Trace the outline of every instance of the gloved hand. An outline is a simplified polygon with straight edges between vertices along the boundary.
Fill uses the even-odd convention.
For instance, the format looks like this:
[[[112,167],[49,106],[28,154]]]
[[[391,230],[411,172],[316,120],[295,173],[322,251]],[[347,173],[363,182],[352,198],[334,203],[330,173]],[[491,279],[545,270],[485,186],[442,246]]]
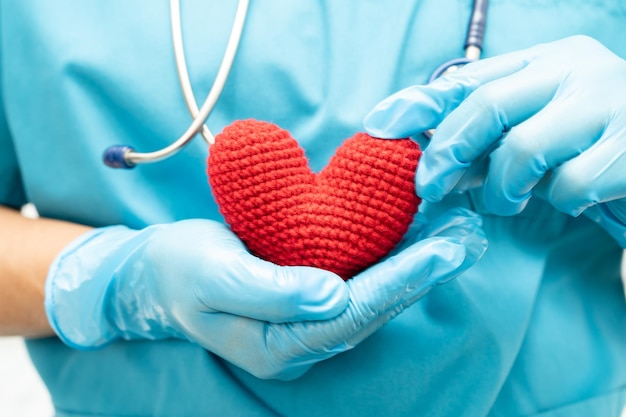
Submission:
[[[626,99],[626,62],[594,40],[583,36],[576,36],[470,64],[425,86],[414,86],[401,91],[381,102],[365,119],[365,128],[371,135],[386,138],[410,136],[432,128],[437,129],[421,159],[416,176],[416,192],[427,201],[438,201],[451,191],[469,171],[481,171],[476,167],[484,161],[489,161],[483,183],[485,207],[496,214],[507,215],[520,213],[533,193],[549,201],[556,209],[575,216],[583,212],[604,227],[626,248]]]
[[[333,273],[310,267],[281,267],[252,256],[237,237],[224,225],[210,220],[191,220],[149,227],[138,231],[121,226],[95,229],[73,242],[58,256],[50,270],[46,286],[46,310],[54,330],[66,344],[79,349],[97,348],[117,339],[160,339],[173,337],[189,340],[259,377],[289,379],[298,377],[315,363],[350,349],[417,300],[439,282],[456,276],[473,264],[482,254],[486,246],[480,218],[472,212],[457,210],[429,223],[418,215],[416,223],[421,226],[414,237],[416,242],[397,254],[363,272],[346,283]]]

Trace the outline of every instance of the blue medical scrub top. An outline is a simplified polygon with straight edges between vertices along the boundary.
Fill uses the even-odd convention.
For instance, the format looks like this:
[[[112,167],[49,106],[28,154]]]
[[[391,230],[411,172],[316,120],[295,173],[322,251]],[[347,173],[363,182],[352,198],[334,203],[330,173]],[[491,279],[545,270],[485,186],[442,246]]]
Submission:
[[[180,340],[118,342],[100,350],[86,352],[70,349],[55,338],[28,341],[29,352],[52,396],[58,416],[543,416],[618,416],[626,400],[626,311],[619,271],[621,248],[600,228],[583,216],[573,219],[534,199],[518,217],[496,217],[485,211],[478,191],[421,208],[432,213],[460,204],[483,213],[490,247],[482,261],[458,279],[438,288],[357,347],[313,367],[306,375],[292,382],[260,380],[195,345]],[[181,134],[190,122],[178,85],[171,43],[167,2],[130,0],[90,1],[68,0],[7,0],[0,3],[3,112],[0,127],[0,202],[14,207],[32,200],[42,215],[97,226],[123,224],[136,228],[190,218],[221,219],[205,177],[206,145],[199,140],[166,162],[118,172],[101,165],[101,153],[109,145],[123,143],[148,152],[163,147]],[[377,102],[401,88],[426,81],[431,71],[444,61],[461,55],[471,0],[326,1],[314,0],[286,1],[252,1],[241,46],[224,91],[207,125],[216,133],[236,119],[253,118],[274,122],[291,131],[303,146],[314,170],[322,168],[343,140],[361,129],[362,119]],[[485,55],[490,56],[575,34],[591,35],[626,58],[626,7],[618,0],[492,0],[489,10]],[[183,30],[191,79],[199,102],[208,92],[223,54],[236,6],[235,1],[187,0],[182,6]]]

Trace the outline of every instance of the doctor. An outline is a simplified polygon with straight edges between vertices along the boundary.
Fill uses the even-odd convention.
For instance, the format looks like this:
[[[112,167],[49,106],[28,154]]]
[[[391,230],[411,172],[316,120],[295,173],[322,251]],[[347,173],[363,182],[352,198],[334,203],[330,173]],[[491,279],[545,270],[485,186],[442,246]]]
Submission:
[[[426,86],[428,76],[440,63],[459,54],[471,3],[457,0],[341,3],[253,1],[230,77],[207,125],[215,132],[237,119],[252,117],[277,123],[299,139],[315,171],[323,167],[343,140],[364,127],[377,136],[417,135],[425,129],[438,128],[426,148],[416,179],[418,193],[426,199],[411,231],[394,254],[346,283],[327,271],[304,267],[279,267],[254,257],[223,224],[204,175],[207,147],[198,140],[166,162],[116,172],[99,163],[103,148],[125,142],[139,149],[158,149],[170,143],[190,121],[178,84],[168,29],[168,6],[138,1],[90,3],[68,0],[49,2],[0,2],[3,116],[0,139],[1,252],[0,317],[3,333],[29,336],[29,352],[51,394],[58,416],[206,416],[366,416],[532,416],[619,415],[626,400],[626,311],[619,273],[625,231],[623,166],[626,57],[626,12],[619,2],[492,2],[484,48],[485,59]],[[226,44],[236,4],[193,1],[184,3],[182,11],[191,82],[200,98],[206,95]],[[15,209],[29,200],[38,207],[42,220],[23,220]]]

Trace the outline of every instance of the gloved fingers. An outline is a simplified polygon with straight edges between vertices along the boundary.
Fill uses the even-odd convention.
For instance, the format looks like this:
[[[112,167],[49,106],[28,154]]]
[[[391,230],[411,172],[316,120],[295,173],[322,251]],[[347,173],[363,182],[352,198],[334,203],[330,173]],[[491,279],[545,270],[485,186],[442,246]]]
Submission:
[[[626,149],[624,141],[625,132],[606,132],[593,147],[589,148],[576,157],[571,159],[554,169],[550,176],[541,181],[538,187],[538,195],[548,201],[559,210],[574,216],[578,215],[588,208],[600,203],[612,202],[626,197],[626,186],[624,180],[624,168],[626,164]]]
[[[292,380],[302,375],[315,364],[348,349],[336,346],[325,351],[319,350],[312,352],[307,344],[324,332],[324,327],[328,325],[329,321],[315,321],[284,323],[271,323],[226,313],[207,313],[195,317],[187,322],[189,339],[211,352],[258,378],[269,379]],[[302,341],[299,337],[306,337]],[[219,333],[213,330],[220,329]]]
[[[208,308],[233,314],[271,322],[281,322],[305,320],[322,320],[334,317],[346,308],[349,294],[345,282],[337,275],[328,271],[316,268],[303,266],[279,266],[256,257],[243,250],[238,253],[231,254],[235,259],[225,260],[227,267],[218,273],[216,279],[212,279],[198,296]]]
[[[230,246],[228,252],[220,255],[221,262],[228,266],[218,271],[218,277],[196,294],[208,309],[215,310],[271,322],[280,322],[310,320],[322,320],[334,317],[346,308],[349,294],[347,284],[333,273],[310,267],[281,267],[252,256],[241,245],[238,249]],[[461,242],[481,226],[481,218],[476,214],[464,209],[455,209],[431,222],[424,221],[428,226],[420,230],[414,240],[420,240],[435,235],[449,236]]]
[[[428,237],[434,237],[443,238],[448,237],[465,246],[466,250],[465,259],[459,270],[463,271],[478,261],[482,256],[487,248],[488,242],[482,228],[482,217],[477,213],[461,207],[455,207],[440,215],[430,222],[422,232],[420,239],[425,239]],[[457,276],[453,274],[446,278],[441,278],[438,283],[443,283]]]
[[[486,242],[484,234],[476,222],[469,222],[474,224],[474,231],[460,225],[451,226],[458,232],[446,231],[450,237],[432,237],[418,242],[399,254],[363,272],[346,283],[350,293],[348,307],[338,316],[328,320],[310,321],[295,321],[287,323],[270,323],[220,312],[198,314],[188,319],[184,324],[190,338],[209,350],[258,377],[263,378],[293,379],[303,374],[314,364],[353,347],[421,297],[439,282],[459,274],[470,266],[468,261],[475,262],[485,248]]]
[[[420,241],[397,255],[378,264],[358,275],[348,282],[351,294],[349,306],[340,316],[329,321],[305,323],[290,323],[284,328],[269,334],[284,337],[284,331],[293,342],[288,349],[281,354],[292,364],[289,372],[283,374],[280,378],[292,378],[308,368],[313,363],[350,349],[358,344],[408,307],[413,304],[439,283],[457,276],[471,266],[484,251],[486,243],[482,230],[477,230],[470,239],[466,239],[463,245],[454,238],[445,238],[435,237]],[[472,251],[471,260],[467,254]]]
[[[605,112],[592,110],[578,97],[573,99],[569,96],[555,99],[527,120],[515,126],[504,136],[499,145],[490,155],[489,169],[484,185],[484,201],[488,210],[499,215],[512,215],[522,211],[532,194],[534,188],[547,173],[583,153],[593,145],[602,134],[608,121]],[[582,172],[588,172],[591,166],[586,166]],[[561,201],[555,201],[560,207],[556,207],[563,209]]]
[[[559,84],[557,77],[549,77],[543,74],[539,77],[537,72],[541,70],[529,66],[514,74],[486,84],[478,88],[441,122],[421,158],[416,175],[416,193],[428,201],[439,201],[454,188],[473,163],[487,157],[498,145],[503,133],[532,116],[550,102]]]
[[[462,263],[447,273],[433,268],[430,272],[431,278],[424,280],[421,286],[412,291],[410,295],[398,299],[397,303],[391,307],[386,309],[383,313],[372,319],[349,337],[344,343],[342,347],[349,348],[358,344],[399,314],[423,297],[436,286],[447,282],[457,277],[477,262],[486,251],[488,243],[482,227],[482,218],[477,214],[466,209],[458,207],[450,210],[437,218],[431,223],[433,227],[429,230],[425,229],[424,232],[439,239],[449,237],[452,241],[457,242],[465,247],[465,253]],[[419,250],[419,242],[408,250]]]
[[[479,87],[494,80],[508,76],[521,70],[525,67],[535,54],[535,47],[527,50],[513,52],[499,56],[471,63],[450,74],[440,78],[427,85],[418,85],[406,88],[388,97],[379,103],[364,119],[364,128],[371,136],[383,138],[401,138],[415,135],[438,126],[454,109]]]
[[[228,252],[218,254],[221,262],[225,267],[217,271],[216,279],[196,292],[197,297],[210,309],[270,322],[280,322],[310,320],[322,320],[334,317],[346,308],[349,296],[348,287],[342,279],[327,271],[310,267],[281,267],[253,256],[247,252],[240,242],[227,235],[231,243],[221,247],[228,247]],[[481,226],[481,219],[477,214],[463,209],[455,209],[432,221],[423,220],[427,226],[420,229],[413,241],[421,240],[433,236],[448,236],[461,241],[465,239]]]
[[[392,256],[404,250],[415,243],[430,237],[450,237],[461,240],[465,236],[473,235],[478,230],[482,234],[482,217],[478,214],[462,207],[455,207],[435,216],[428,216],[420,212],[416,213],[414,220],[402,240],[388,256]]]
[[[214,312],[212,313],[203,313],[189,316],[184,324],[187,332],[186,336],[191,341],[196,343],[200,346],[257,377],[266,379],[271,378],[278,372],[274,357],[275,352],[270,351],[267,341],[268,331],[275,326],[283,327],[283,324],[277,324],[222,312]]]
[[[435,284],[440,277],[446,277],[459,268],[465,256],[465,247],[446,239],[430,238],[367,270],[348,281],[351,293],[349,306],[340,316],[327,321],[290,323],[282,327],[270,327],[268,333],[268,344],[277,355],[280,372],[275,377],[282,379],[291,379],[299,376],[313,364],[347,350],[351,349],[379,328],[393,316],[389,313],[399,314],[398,306],[406,307],[407,300],[415,301]]]
[[[464,236],[470,235],[474,233],[482,227],[482,217],[477,213],[461,207],[455,207],[433,218],[420,212],[417,213],[414,221],[405,235],[401,244],[394,253],[394,254],[424,239],[431,237],[452,237],[460,240]]]
[[[461,244],[465,246],[466,251],[464,260],[459,269],[447,277],[443,277],[439,279],[438,284],[444,283],[454,278],[477,262],[485,252],[488,246],[488,241],[482,228],[482,217],[476,213],[466,209],[460,207],[450,210],[449,214],[458,214],[448,223],[448,227],[437,232],[437,237],[449,237],[456,240]]]
[[[191,315],[195,313],[220,311],[240,316],[245,316],[265,321],[280,322],[295,320],[319,320],[334,317],[346,308],[348,297],[348,290],[344,281],[334,273],[311,267],[282,267],[256,257],[249,253],[242,242],[225,225],[205,220],[186,220],[171,225],[154,234],[145,256],[149,259],[159,259],[154,275],[160,277],[160,297],[173,313],[177,321],[182,321],[185,315]],[[177,247],[172,247],[172,242],[178,242]],[[161,260],[172,258],[166,262]]]

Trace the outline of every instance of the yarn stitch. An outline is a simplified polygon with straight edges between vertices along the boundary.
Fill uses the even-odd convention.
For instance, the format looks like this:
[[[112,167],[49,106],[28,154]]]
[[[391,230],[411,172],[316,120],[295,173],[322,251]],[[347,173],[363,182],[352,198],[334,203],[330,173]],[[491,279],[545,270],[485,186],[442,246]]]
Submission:
[[[209,181],[215,198],[226,221],[253,254],[280,265],[302,265],[318,267],[334,272],[344,279],[348,279],[387,255],[403,237],[412,221],[420,200],[415,194],[414,175],[421,152],[418,145],[409,139],[385,140],[374,138],[364,133],[358,133],[344,142],[325,168],[317,175],[311,171],[303,150],[289,132],[273,124],[250,119],[234,122],[217,135],[208,160]]]

